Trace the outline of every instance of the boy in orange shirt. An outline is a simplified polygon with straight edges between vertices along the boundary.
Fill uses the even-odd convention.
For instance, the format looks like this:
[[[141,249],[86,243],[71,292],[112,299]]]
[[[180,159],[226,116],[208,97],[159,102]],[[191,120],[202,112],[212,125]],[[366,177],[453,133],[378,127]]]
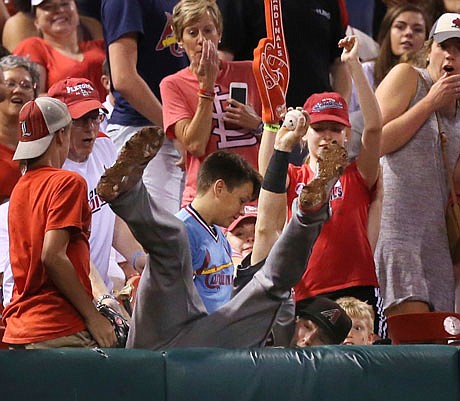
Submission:
[[[66,106],[59,100],[46,97],[41,97],[25,104],[19,114],[20,129],[18,146],[13,158],[24,163],[25,173],[19,180],[11,195],[8,221],[10,242],[10,259],[15,283],[11,303],[4,309],[3,318],[6,329],[3,340],[15,348],[39,348],[113,346],[116,342],[116,336],[110,322],[99,313],[92,302],[91,287],[89,276],[89,249],[88,240],[91,214],[87,200],[87,192],[85,180],[76,173],[60,169],[69,152],[71,118]]]

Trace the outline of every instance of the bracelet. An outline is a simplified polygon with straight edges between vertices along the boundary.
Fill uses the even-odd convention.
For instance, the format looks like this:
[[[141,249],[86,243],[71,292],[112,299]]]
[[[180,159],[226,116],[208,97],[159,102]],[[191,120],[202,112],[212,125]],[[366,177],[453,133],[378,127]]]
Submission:
[[[135,273],[131,274],[126,277],[126,281],[130,280],[131,278],[140,276],[140,273]]]
[[[116,299],[113,295],[109,294],[104,294],[99,297],[98,296],[97,302],[98,304],[102,303],[103,300],[107,299],[111,299],[116,300]]]
[[[210,96],[203,94],[199,92],[197,93],[198,95],[198,97],[212,101],[214,101],[214,96]]]
[[[142,250],[139,250],[141,251],[137,251],[133,256],[132,259],[132,263],[131,263],[134,268],[135,268],[135,264],[138,257],[143,254],[144,256],[145,254],[146,253]]]
[[[203,89],[199,89],[198,93],[200,96],[200,94],[206,97],[213,98],[215,97],[215,93],[214,92],[210,92]]]
[[[261,134],[262,134],[264,126],[264,124],[265,123],[261,122],[260,123],[256,129],[252,130],[252,133],[260,135]]]
[[[266,123],[265,122],[263,127],[265,131],[273,132],[277,133],[279,131],[280,127],[280,125],[278,124]]]

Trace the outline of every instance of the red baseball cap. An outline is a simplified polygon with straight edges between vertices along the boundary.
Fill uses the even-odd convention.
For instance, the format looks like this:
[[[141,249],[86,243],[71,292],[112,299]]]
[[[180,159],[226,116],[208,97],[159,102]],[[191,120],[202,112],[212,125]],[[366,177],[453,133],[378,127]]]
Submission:
[[[27,102],[21,109],[19,115],[19,142],[12,160],[18,160],[31,159],[42,155],[48,148],[52,141],[55,132],[71,123],[72,119],[65,104],[57,99],[46,97],[38,97],[37,99]]]
[[[257,217],[257,208],[256,206],[246,205],[245,208],[245,214],[240,216],[233,221],[228,227],[226,231],[232,231],[243,221],[250,218],[255,220]]]
[[[336,92],[324,92],[311,95],[306,101],[303,107],[310,115],[310,124],[325,121],[330,121],[337,122],[351,128],[348,113],[348,107],[344,98]]]
[[[81,117],[85,114],[96,109],[100,109],[106,113],[108,113],[100,101],[99,93],[92,82],[90,80],[83,78],[68,78],[57,82],[48,89],[48,96],[58,99],[65,103],[69,110],[72,119],[77,119]]]

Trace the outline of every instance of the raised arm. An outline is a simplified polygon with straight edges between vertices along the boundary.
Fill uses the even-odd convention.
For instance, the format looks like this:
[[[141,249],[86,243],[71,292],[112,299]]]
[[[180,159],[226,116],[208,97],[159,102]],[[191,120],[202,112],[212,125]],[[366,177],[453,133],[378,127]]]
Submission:
[[[198,102],[197,109],[192,119],[182,119],[175,124],[175,134],[177,138],[185,147],[188,152],[197,157],[201,157],[205,154],[206,148],[211,134],[213,105],[214,101],[214,87],[217,77],[219,69],[219,60],[216,46],[209,40],[203,40],[203,51],[197,56],[195,55],[191,57],[191,63],[190,67],[197,77],[199,83]]]
[[[255,238],[251,260],[251,264],[255,264],[267,257],[270,250],[282,231],[286,221],[287,212],[286,181],[288,166],[288,160],[290,152],[305,134],[308,126],[308,115],[300,114],[294,130],[290,130],[283,125],[277,133],[269,132],[265,131],[263,135],[269,135],[274,138],[274,150],[270,160],[268,166],[259,196],[258,207],[258,215],[256,223]]]
[[[365,75],[361,64],[359,60],[358,49],[358,39],[354,36],[350,36],[343,39],[339,42],[339,47],[343,47],[342,61],[346,66],[355,84],[359,102],[363,116],[364,124],[363,134],[361,140],[362,144],[360,152],[357,159],[357,166],[360,173],[370,188],[374,185],[378,177],[379,169],[380,146],[382,127],[382,119],[379,107],[373,91]]]

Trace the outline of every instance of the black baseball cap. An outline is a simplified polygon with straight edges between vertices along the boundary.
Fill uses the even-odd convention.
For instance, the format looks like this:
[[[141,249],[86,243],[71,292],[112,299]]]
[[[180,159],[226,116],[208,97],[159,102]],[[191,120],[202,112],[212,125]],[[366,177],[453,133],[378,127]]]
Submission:
[[[315,296],[300,301],[296,303],[296,316],[302,319],[311,320],[324,330],[334,342],[334,344],[341,344],[346,338],[352,326],[352,322],[350,318],[342,308],[335,302],[327,298]]]

